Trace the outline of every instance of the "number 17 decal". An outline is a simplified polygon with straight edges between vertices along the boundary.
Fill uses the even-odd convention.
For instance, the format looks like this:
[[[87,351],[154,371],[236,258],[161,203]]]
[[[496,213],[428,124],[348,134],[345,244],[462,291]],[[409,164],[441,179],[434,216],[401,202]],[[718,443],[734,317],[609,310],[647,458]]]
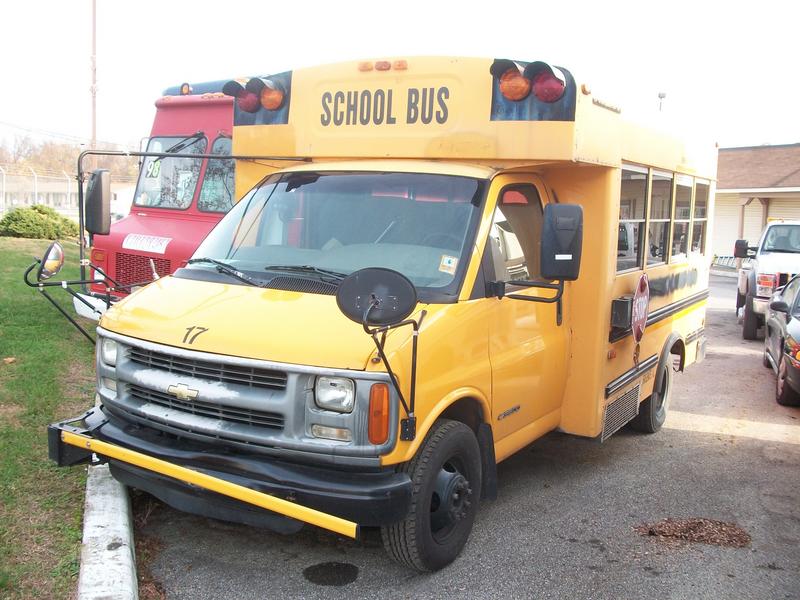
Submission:
[[[183,339],[183,343],[193,344],[199,335],[208,331],[208,328],[201,327],[197,326],[191,326],[186,329],[186,333]]]

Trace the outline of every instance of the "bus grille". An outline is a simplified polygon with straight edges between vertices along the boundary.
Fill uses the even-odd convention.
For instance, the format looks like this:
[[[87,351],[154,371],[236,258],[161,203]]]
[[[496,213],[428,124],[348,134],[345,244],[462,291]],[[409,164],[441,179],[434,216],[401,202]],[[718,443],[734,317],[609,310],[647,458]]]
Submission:
[[[280,414],[224,405],[215,403],[195,400],[191,401],[183,401],[164,393],[139,387],[131,384],[128,389],[131,398],[141,402],[153,404],[203,417],[215,418],[225,421],[253,426],[277,429],[283,429],[284,423],[284,417]]]
[[[114,275],[115,280],[121,285],[142,284],[147,284],[153,280],[152,269],[150,263],[151,258],[143,256],[118,252],[116,255],[116,271]],[[168,259],[160,258],[152,258],[157,272],[159,276],[165,276],[171,274],[171,264]]]
[[[601,442],[607,439],[637,415],[639,410],[640,384],[637,385],[606,406]]]
[[[221,363],[181,357],[137,347],[130,347],[128,351],[128,358],[132,361],[147,367],[164,370],[174,374],[196,377],[201,379],[239,385],[277,390],[285,390],[287,383],[287,374],[280,371],[244,366]]]

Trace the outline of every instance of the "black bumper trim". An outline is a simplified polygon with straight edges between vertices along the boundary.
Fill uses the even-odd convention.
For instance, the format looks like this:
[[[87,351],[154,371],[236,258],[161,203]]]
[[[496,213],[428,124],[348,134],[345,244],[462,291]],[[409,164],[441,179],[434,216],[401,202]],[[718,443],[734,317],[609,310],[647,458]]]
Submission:
[[[608,398],[614,393],[646,372],[655,367],[658,362],[658,355],[652,355],[633,368],[627,371],[607,384],[605,391],[605,397]]]

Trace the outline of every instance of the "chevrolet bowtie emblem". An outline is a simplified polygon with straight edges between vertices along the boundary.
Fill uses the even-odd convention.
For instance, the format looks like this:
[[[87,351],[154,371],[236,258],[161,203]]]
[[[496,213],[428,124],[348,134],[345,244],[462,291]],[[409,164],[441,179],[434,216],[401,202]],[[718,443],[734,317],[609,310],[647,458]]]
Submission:
[[[191,389],[186,385],[181,383],[176,385],[171,385],[167,388],[167,392],[173,395],[180,400],[193,400],[198,397],[199,391],[195,389]]]

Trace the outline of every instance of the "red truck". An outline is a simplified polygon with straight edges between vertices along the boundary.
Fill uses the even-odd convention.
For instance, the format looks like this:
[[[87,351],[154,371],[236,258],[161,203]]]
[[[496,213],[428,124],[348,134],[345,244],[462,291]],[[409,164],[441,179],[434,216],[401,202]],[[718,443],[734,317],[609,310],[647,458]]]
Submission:
[[[146,149],[150,153],[175,153],[185,157],[143,157],[129,216],[113,224],[108,235],[93,235],[90,261],[119,284],[113,293],[116,298],[126,295],[132,285],[152,281],[155,277],[169,274],[184,265],[207,234],[234,204],[234,160],[185,156],[189,154],[230,155],[233,118],[233,98],[222,93],[223,80],[169,87],[155,103],[156,115]],[[97,319],[97,313],[91,314],[82,303],[76,302],[75,307],[80,314]],[[106,286],[94,283],[89,289],[92,294],[105,294]]]

